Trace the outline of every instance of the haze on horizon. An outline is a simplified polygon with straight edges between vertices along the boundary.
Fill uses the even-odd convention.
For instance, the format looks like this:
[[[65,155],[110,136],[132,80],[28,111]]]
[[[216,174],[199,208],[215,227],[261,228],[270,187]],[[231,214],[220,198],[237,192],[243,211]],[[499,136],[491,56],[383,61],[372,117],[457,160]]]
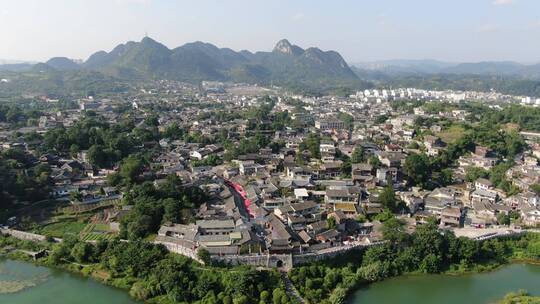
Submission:
[[[171,48],[193,41],[202,41],[237,50],[270,51],[278,40],[285,38],[302,47],[316,46],[326,50],[337,50],[349,63],[393,59],[432,59],[455,62],[498,61],[508,60],[526,63],[540,62],[540,9],[540,0],[424,0],[336,1],[308,0],[288,1],[284,0],[270,1],[239,0],[229,1],[212,0],[192,1],[152,0],[0,0],[0,59],[45,61],[52,57],[61,56],[77,59],[86,59],[93,53],[100,50],[109,51],[117,45],[132,40],[139,41],[146,34]]]

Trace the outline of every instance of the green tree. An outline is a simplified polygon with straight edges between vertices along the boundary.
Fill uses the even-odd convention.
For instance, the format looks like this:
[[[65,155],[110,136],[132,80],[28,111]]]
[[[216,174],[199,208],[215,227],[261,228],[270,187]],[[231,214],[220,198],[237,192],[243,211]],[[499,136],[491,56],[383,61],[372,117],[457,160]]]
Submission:
[[[89,262],[92,256],[93,252],[93,247],[94,246],[89,243],[85,242],[78,242],[73,247],[71,251],[71,255],[75,260],[76,261],[80,263],[84,263]]]
[[[345,300],[347,296],[347,291],[346,289],[341,287],[336,287],[338,288],[334,289],[329,298],[330,303],[333,304],[341,304],[345,303]]]
[[[163,222],[180,223],[181,219],[181,212],[182,208],[181,207],[180,202],[172,198],[168,198],[163,200],[162,204],[164,205],[164,211]]]
[[[367,160],[366,159],[366,158],[364,150],[362,146],[359,145],[355,147],[351,156],[351,163],[355,164],[356,163],[361,163]]]
[[[397,208],[397,200],[395,196],[395,193],[391,185],[385,187],[384,188],[379,195],[379,202],[386,208],[394,212]]]
[[[374,122],[377,124],[382,124],[386,122],[389,118],[389,116],[387,115],[381,115],[377,117],[376,118]]]
[[[367,281],[372,282],[381,280],[388,277],[390,275],[389,270],[389,262],[376,261],[375,262],[364,265],[359,268],[357,272],[358,276]],[[369,250],[372,248],[368,249]]]
[[[277,288],[273,290],[272,295],[273,304],[282,304],[282,298],[285,297],[286,297],[286,293],[280,288]]]
[[[404,228],[405,223],[401,220],[394,217],[392,217],[392,218],[384,222],[382,230],[384,239],[389,241],[393,243],[397,243],[397,242],[405,237],[405,233]]]
[[[466,181],[469,182],[473,182],[477,180],[479,178],[486,178],[489,176],[489,172],[481,168],[477,167],[468,167],[466,170]]]
[[[208,250],[204,248],[199,248],[197,252],[197,256],[204,264],[208,265],[211,263],[211,259],[210,254]]]
[[[89,163],[95,166],[103,168],[108,167],[109,159],[108,161],[108,156],[104,151],[104,147],[100,145],[92,145],[88,150],[88,157]]]
[[[507,214],[500,212],[497,216],[497,222],[501,225],[509,226],[510,224],[510,216]]]
[[[416,185],[422,187],[426,187],[428,180],[429,180],[430,166],[428,157],[424,154],[410,154],[406,159],[404,167],[405,174],[407,175],[409,181],[412,185]]]
[[[540,184],[534,184],[530,186],[530,190],[534,192],[538,195],[540,195]]]
[[[76,157],[77,155],[80,151],[80,147],[76,144],[72,144],[69,149],[69,153],[71,157]]]
[[[260,299],[259,304],[270,304],[271,299],[271,295],[270,294],[267,290],[263,290],[260,294]]]
[[[249,300],[247,296],[246,295],[242,295],[238,297],[235,297],[233,300],[233,304],[248,304],[249,302]]]
[[[320,154],[320,137],[318,133],[310,133],[304,140],[301,144],[300,146],[300,150],[307,150],[309,151],[312,158],[315,158],[320,159],[321,155]]]
[[[328,217],[327,220],[328,227],[331,229],[335,229],[337,227],[337,223],[335,217],[331,216],[333,217]]]
[[[70,195],[70,200],[78,202],[82,202],[83,198],[82,193],[78,191],[71,191],[69,197]]]
[[[128,158],[124,159],[120,167],[120,171],[119,173],[123,180],[127,182],[127,183],[131,183],[135,182],[136,179],[139,174],[142,173],[143,165],[143,161],[139,158],[135,156],[129,156]]]
[[[382,165],[381,161],[375,156],[371,156],[368,161],[369,164],[371,165],[376,169],[381,167]]]
[[[148,233],[152,231],[152,217],[148,215],[133,214],[134,220],[133,220],[127,224],[127,235],[130,240],[136,240],[145,237]]]
[[[112,173],[107,176],[107,184],[114,187],[115,186],[119,185],[122,181],[122,178],[119,173],[115,172],[116,173]]]
[[[440,257],[432,253],[431,253],[424,257],[419,266],[419,270],[425,273],[436,273],[440,272],[441,265],[441,261],[442,262]]]

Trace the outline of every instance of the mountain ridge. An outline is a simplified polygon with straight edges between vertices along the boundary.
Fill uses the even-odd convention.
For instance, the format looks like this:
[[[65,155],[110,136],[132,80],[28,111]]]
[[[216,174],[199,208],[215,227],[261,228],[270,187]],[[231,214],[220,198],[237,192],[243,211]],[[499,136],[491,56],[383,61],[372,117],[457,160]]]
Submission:
[[[252,52],[244,50],[238,52],[228,48],[221,48],[209,43],[198,41],[192,42],[170,49],[152,38],[144,37],[140,42],[129,41],[118,45],[108,52],[101,50],[90,55],[87,60],[79,64],[62,57],[56,57],[44,63],[52,68],[63,71],[77,68],[101,72],[107,75],[123,78],[134,79],[159,78],[193,82],[205,80],[230,81],[254,83],[274,83],[280,85],[317,86],[327,84],[338,86],[340,82],[355,83],[360,81],[356,75],[338,52],[332,51],[324,51],[314,47],[304,49],[291,43],[285,39],[278,41],[272,51],[262,51]]]
[[[469,62],[449,62],[428,59],[424,60],[385,60],[369,62],[353,63],[352,65],[358,73],[363,71],[368,74],[375,72],[380,72],[389,76],[406,75],[413,75],[454,74],[496,76],[510,76],[536,79],[540,79],[540,64],[525,64],[512,61],[491,61]]]

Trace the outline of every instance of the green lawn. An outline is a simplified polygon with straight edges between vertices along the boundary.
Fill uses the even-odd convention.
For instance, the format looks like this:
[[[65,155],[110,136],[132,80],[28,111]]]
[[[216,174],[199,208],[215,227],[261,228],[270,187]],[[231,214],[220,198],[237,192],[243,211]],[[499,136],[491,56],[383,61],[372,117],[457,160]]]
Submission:
[[[110,230],[110,226],[107,224],[95,224],[95,225],[92,230],[92,231],[97,232],[109,232]]]
[[[72,233],[78,235],[84,228],[87,224],[83,222],[73,219],[68,219],[70,220],[65,220],[55,223],[45,225],[37,228],[34,232],[45,235],[61,238],[64,234],[68,233]]]
[[[465,130],[462,126],[458,125],[452,125],[451,127],[442,131],[437,134],[443,141],[450,144],[455,142],[461,137],[465,134]]]

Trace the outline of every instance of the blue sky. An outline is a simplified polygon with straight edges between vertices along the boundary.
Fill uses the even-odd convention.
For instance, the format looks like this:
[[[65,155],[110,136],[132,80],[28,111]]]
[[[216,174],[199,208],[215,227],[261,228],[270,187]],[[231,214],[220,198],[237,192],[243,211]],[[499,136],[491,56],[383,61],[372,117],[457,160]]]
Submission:
[[[172,48],[190,42],[199,40],[238,50],[271,50],[279,39],[285,38],[303,47],[314,46],[338,51],[350,62],[368,61],[386,59],[436,59],[450,61],[512,60],[522,62],[540,62],[540,0],[534,0],[297,0],[201,0],[193,1],[171,0],[0,0],[0,59],[46,60],[54,55],[85,59],[96,50],[110,50],[118,44],[131,40],[139,40],[146,34]]]

